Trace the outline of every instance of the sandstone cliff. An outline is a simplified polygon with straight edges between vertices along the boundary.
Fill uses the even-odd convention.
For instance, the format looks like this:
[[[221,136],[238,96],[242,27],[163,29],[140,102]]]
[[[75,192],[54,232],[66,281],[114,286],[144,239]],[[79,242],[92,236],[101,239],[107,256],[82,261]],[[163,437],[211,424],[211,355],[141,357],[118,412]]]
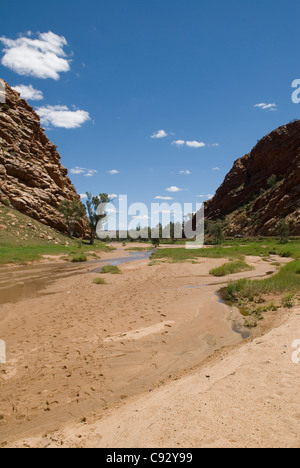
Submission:
[[[58,205],[64,199],[72,200],[80,198],[70,180],[67,176],[68,172],[60,163],[60,157],[54,144],[50,142],[40,124],[40,118],[25,100],[21,99],[19,94],[6,83],[6,104],[0,104],[0,203],[9,204],[19,211],[61,232],[68,232],[63,218],[58,211]],[[78,226],[79,234],[84,235],[85,226]]]
[[[227,235],[258,235],[267,236],[276,235],[277,224],[283,217],[289,224],[291,235],[300,235],[300,120],[279,128],[263,138],[258,143],[250,153],[235,162],[232,169],[212,200],[206,203],[206,218],[214,220],[225,218],[225,229]]]

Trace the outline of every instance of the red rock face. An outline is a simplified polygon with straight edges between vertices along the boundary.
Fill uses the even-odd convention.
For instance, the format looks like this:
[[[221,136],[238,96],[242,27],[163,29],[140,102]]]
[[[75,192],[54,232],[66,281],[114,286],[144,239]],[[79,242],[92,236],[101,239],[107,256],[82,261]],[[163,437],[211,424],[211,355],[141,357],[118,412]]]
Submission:
[[[54,144],[50,142],[40,124],[40,118],[25,100],[21,99],[19,93],[13,90],[6,83],[6,105],[0,105],[0,202],[9,203],[15,208],[25,214],[57,230],[66,233],[67,229],[63,217],[58,211],[58,206],[63,199],[74,200],[79,200],[80,198],[70,180],[67,176],[68,172],[60,163],[60,157]],[[78,226],[79,233],[84,236],[85,226]]]
[[[213,199],[206,203],[206,218],[214,220],[226,218],[226,234],[231,235],[258,235],[267,236],[276,235],[276,229],[279,221],[284,217],[289,224],[291,235],[300,235],[300,120],[279,128],[262,139],[249,154],[237,160]],[[275,174],[276,179],[269,179]]]

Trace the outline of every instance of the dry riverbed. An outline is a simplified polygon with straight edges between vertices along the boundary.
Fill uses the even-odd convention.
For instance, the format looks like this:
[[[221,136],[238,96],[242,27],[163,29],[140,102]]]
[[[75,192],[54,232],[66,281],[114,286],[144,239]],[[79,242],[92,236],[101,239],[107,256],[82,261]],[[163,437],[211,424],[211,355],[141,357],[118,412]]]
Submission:
[[[51,265],[29,266],[26,275],[20,267],[9,268],[10,279],[5,279],[5,269],[0,270],[0,287],[2,292],[14,287],[13,281],[25,284],[32,277],[32,284],[42,278],[43,284],[18,298],[17,287],[9,302],[8,294],[0,306],[0,338],[5,340],[7,348],[7,363],[0,366],[0,446],[20,445],[47,446],[56,444],[49,435],[69,425],[94,423],[114,407],[137,395],[150,394],[199,364],[223,349],[241,344],[244,340],[246,330],[242,328],[243,321],[238,311],[221,303],[216,293],[228,278],[214,278],[209,275],[209,270],[224,263],[224,259],[199,259],[197,264],[186,263],[149,266],[149,260],[136,258],[134,262],[120,264],[122,275],[104,275],[106,285],[94,285],[93,280],[98,274],[93,272],[99,265],[95,263],[73,267],[54,265],[55,273],[51,274]],[[270,265],[258,257],[246,258],[254,267],[254,271],[233,275],[232,278],[261,277],[270,271]],[[124,249],[105,254],[105,260],[130,256]],[[69,440],[69,445],[79,444],[77,431],[74,440]],[[68,445],[67,436],[59,438],[59,443]],[[274,322],[274,317],[270,314],[265,327]]]

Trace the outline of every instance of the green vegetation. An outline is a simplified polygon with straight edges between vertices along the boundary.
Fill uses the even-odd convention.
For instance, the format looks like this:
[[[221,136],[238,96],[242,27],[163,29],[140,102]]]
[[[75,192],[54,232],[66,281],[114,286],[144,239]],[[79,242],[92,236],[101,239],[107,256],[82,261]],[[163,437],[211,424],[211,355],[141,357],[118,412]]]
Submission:
[[[238,273],[240,272],[253,270],[253,267],[252,267],[243,261],[239,260],[228,263],[227,263],[217,268],[212,269],[210,272],[211,275],[218,277],[226,276],[232,274]]]
[[[254,280],[246,279],[230,282],[224,292],[225,299],[236,302],[240,300],[247,300],[251,302],[255,301],[259,297],[266,295],[273,294],[273,295],[286,293],[290,294],[300,292],[300,275],[297,273],[300,268],[300,260],[296,260],[293,262],[289,263],[283,267],[281,269],[277,274],[262,280]]]
[[[212,241],[212,243],[217,245],[220,244],[224,243],[225,240],[223,232],[223,227],[221,223],[222,222],[213,222],[208,220],[207,223],[206,230],[207,234],[211,237]]]
[[[85,254],[81,253],[82,254],[75,255],[71,255],[70,258],[71,262],[76,263],[86,262],[87,260],[87,256]]]
[[[86,217],[86,209],[84,204],[80,201],[75,200],[73,201],[67,200],[63,200],[60,204],[58,209],[61,212],[65,219],[68,227],[70,238],[73,238],[75,232],[76,224],[81,220]]]
[[[267,186],[270,188],[274,187],[275,185],[276,187],[277,181],[277,176],[273,174],[272,177],[271,175],[267,181]]]
[[[283,244],[287,243],[289,240],[290,232],[289,227],[285,219],[282,219],[278,224],[277,231],[280,238],[280,242]]]
[[[3,104],[2,105],[2,111],[5,112],[9,110],[10,110],[10,105],[9,105],[5,103]]]
[[[98,277],[96,278],[94,278],[93,283],[97,285],[103,285],[107,283],[105,281],[104,278]]]
[[[189,250],[184,248],[168,249],[168,248],[159,250],[153,253],[151,259],[154,260],[166,260],[174,263],[191,260],[203,257],[212,258],[227,258],[243,260],[245,256],[256,256],[268,258],[272,255],[276,255],[284,257],[300,258],[300,242],[295,240],[288,243],[288,249],[282,245],[277,241],[273,239],[269,239],[255,240],[256,241],[241,239],[242,240],[233,239],[235,240],[227,241],[221,246],[206,247],[201,249]]]
[[[278,308],[273,301],[267,305],[267,299],[271,296],[277,298],[278,306],[285,308],[293,308],[297,303],[297,296],[300,290],[300,260],[295,260],[281,268],[277,274],[262,280],[254,280],[246,279],[230,282],[227,287],[222,290],[222,295],[224,300],[237,305],[240,309],[242,314],[248,318],[245,322],[246,327],[256,327],[259,321],[263,319],[263,313],[271,310],[275,312]],[[265,304],[259,306],[256,304]]]
[[[86,241],[72,240],[51,228],[40,223],[17,211],[6,205],[0,204],[0,264],[19,263],[25,263],[39,260],[44,256],[61,256],[71,261],[73,257],[83,254],[87,256],[97,255],[113,249],[98,240],[92,248]]]
[[[281,303],[282,307],[287,308],[293,308],[296,304],[296,303],[295,299],[294,294],[290,293],[283,297]]]
[[[156,238],[157,239],[152,239],[152,244],[154,248],[158,248],[160,245],[160,239]]]
[[[234,239],[225,241],[222,246],[215,246],[194,250],[188,250],[184,248],[168,249],[162,249],[154,253],[151,258],[151,265],[156,264],[161,261],[165,261],[173,263],[194,261],[202,257],[213,258],[227,258],[230,262],[217,269],[212,270],[210,274],[224,275],[242,271],[248,267],[244,262],[245,256],[258,256],[278,267],[282,265],[278,262],[270,261],[271,255],[277,255],[283,258],[291,257],[295,260],[287,264],[274,274],[270,271],[269,276],[262,280],[243,279],[229,282],[228,286],[221,291],[224,300],[239,307],[242,314],[246,317],[245,322],[246,327],[256,327],[259,321],[263,319],[263,313],[267,311],[273,311],[280,307],[290,308],[294,306],[300,290],[300,242],[296,239],[288,242],[288,247],[283,246],[277,239],[262,239],[258,240],[248,239]]]
[[[90,245],[94,245],[95,240],[97,231],[97,227],[107,218],[107,214],[105,211],[106,204],[110,202],[109,196],[107,194],[103,193],[98,196],[93,196],[89,193],[87,193],[87,198],[86,205],[88,218],[89,222],[90,232]]]
[[[24,263],[41,260],[43,256],[60,256],[72,262],[82,262],[87,261],[87,257],[95,257],[96,253],[106,252],[111,250],[110,248],[101,243],[98,243],[93,246],[93,253],[90,245],[83,244],[80,249],[74,244],[69,246],[48,244],[19,245],[6,245],[0,244],[0,264],[20,263]],[[73,249],[78,249],[77,252]]]
[[[102,274],[121,274],[121,273],[120,269],[116,266],[110,265],[106,265],[108,266],[104,266],[101,271]]]

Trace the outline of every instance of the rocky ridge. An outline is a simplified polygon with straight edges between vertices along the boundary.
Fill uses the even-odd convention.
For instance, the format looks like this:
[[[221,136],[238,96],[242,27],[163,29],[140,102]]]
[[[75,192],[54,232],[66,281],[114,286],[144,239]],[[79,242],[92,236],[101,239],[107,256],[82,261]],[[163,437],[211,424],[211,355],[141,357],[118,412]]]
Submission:
[[[263,236],[270,236],[277,235],[277,227],[281,219],[285,219],[289,226],[291,235],[300,236],[300,119],[275,130],[258,142],[258,143],[250,153],[237,160],[213,198],[206,203],[205,217],[212,220],[225,220],[225,231],[226,235]]]
[[[49,140],[40,124],[40,118],[31,106],[15,91],[6,83],[6,104],[0,104],[0,202],[10,206],[32,218],[63,233],[67,233],[67,228],[64,219],[57,209],[62,199],[73,200],[79,200],[80,198],[67,175],[69,171],[60,164],[60,156],[55,145]],[[86,227],[82,224],[77,227],[78,234],[85,235]]]

